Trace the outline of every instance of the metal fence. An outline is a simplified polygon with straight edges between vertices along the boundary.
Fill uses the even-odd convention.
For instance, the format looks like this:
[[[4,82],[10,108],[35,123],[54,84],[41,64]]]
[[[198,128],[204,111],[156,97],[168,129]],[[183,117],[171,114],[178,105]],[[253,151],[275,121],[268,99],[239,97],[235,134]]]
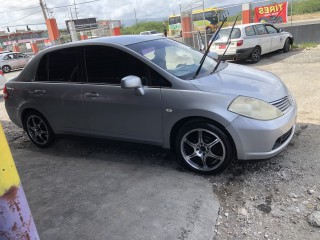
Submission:
[[[194,0],[185,4],[181,4],[180,7],[181,24],[183,29],[183,23],[185,18],[191,15],[191,31],[182,32],[182,37],[181,41],[186,44],[194,48],[199,49],[198,39],[197,35],[201,34],[203,40],[204,40],[207,44],[213,33],[209,32],[204,29],[200,30],[195,29],[194,24],[194,16],[193,12],[197,10],[203,11],[209,6],[204,6],[204,0]],[[274,17],[271,13],[269,18],[260,18],[256,19],[255,12],[256,7],[257,9],[263,11],[270,11],[276,10],[276,8],[281,8],[283,3],[286,3],[287,17],[287,24],[292,24],[292,21],[298,20],[302,18],[301,16],[292,16],[292,13],[295,6],[295,1],[291,0],[287,2],[283,0],[263,0],[261,1],[249,2],[246,4],[250,4],[251,22],[258,21],[256,20],[263,22],[267,21],[277,25],[278,24],[282,24],[284,20],[282,17]],[[235,20],[238,16],[237,24],[242,24],[242,11],[243,3],[222,6],[224,5],[217,6],[224,10],[224,16],[227,16],[227,21],[224,27],[232,26],[232,25]],[[221,24],[222,20],[221,17],[218,22],[217,27]],[[205,23],[206,19],[204,12],[202,19]],[[271,5],[276,5],[275,8],[267,6]]]

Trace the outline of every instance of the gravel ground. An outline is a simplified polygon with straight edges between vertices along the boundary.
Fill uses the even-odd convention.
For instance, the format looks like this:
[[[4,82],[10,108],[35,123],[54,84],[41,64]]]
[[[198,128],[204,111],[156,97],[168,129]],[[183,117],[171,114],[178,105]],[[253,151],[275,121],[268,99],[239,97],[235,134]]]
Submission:
[[[217,194],[220,201],[220,212],[215,228],[216,235],[214,240],[269,239],[293,239],[320,240],[320,227],[313,226],[320,223],[320,219],[318,215],[320,211],[320,120],[318,109],[320,105],[320,98],[318,93],[320,86],[320,48],[305,50],[294,50],[286,54],[276,53],[265,55],[258,64],[248,65],[275,73],[284,81],[296,99],[299,108],[296,133],[292,141],[285,151],[270,160],[255,162],[236,162],[223,173],[216,176],[203,176],[212,183],[213,192]],[[24,132],[9,121],[4,109],[3,99],[0,92],[0,118],[9,141],[11,149],[33,148]],[[166,162],[167,155],[159,153],[157,159]]]
[[[275,73],[284,81],[296,99],[299,108],[296,133],[288,148],[279,155],[269,160],[251,163],[235,163],[227,171],[217,176],[213,176],[209,179],[213,184],[213,190],[218,196],[221,204],[219,216],[216,226],[216,240],[265,239],[291,239],[320,240],[320,228],[312,225],[307,220],[311,213],[316,214],[318,223],[320,224],[320,207],[320,125],[320,116],[317,110],[320,105],[319,89],[320,85],[320,48],[305,50],[294,50],[287,54],[277,53],[269,54],[262,58],[260,63],[252,66]]]

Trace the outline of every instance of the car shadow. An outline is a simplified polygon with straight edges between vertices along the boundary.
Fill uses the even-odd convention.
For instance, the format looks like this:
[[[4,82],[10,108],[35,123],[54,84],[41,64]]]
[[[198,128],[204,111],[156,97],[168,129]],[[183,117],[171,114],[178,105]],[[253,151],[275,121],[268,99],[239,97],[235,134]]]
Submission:
[[[282,51],[281,50],[266,54],[262,55],[260,60],[257,64],[256,62],[255,64],[249,61],[230,61],[230,62],[238,64],[247,65],[253,67],[257,67],[272,64],[282,61],[295,56],[303,51],[302,49],[293,49],[286,53],[285,53]]]
[[[6,134],[8,142],[12,151],[16,150],[26,150],[59,157],[63,162],[69,157],[74,157],[84,160],[92,159],[102,161],[113,161],[144,166],[160,166],[167,168],[174,169],[181,172],[190,172],[177,163],[175,154],[160,147],[143,144],[117,141],[93,138],[74,136],[59,136],[51,147],[43,149],[36,146],[30,141],[27,135],[21,128],[17,128],[11,121],[1,121]],[[231,179],[235,178],[241,175],[246,175],[253,172],[280,171],[282,160],[286,154],[294,145],[302,131],[307,128],[305,124],[298,124],[296,130],[295,134],[289,145],[285,150],[275,157],[265,160],[235,161],[229,168],[219,175],[222,177],[227,176]]]

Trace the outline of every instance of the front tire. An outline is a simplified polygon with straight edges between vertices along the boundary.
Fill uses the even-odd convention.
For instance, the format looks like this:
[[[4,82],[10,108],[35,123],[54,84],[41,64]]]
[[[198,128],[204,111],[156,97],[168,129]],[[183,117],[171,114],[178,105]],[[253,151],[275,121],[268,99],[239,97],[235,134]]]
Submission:
[[[32,111],[32,112],[27,113],[27,114],[24,118],[24,123],[25,129],[28,135],[28,136],[33,143],[39,147],[43,148],[47,148],[48,147],[54,142],[55,136],[53,131],[49,123],[48,122],[40,113]]]
[[[192,171],[203,174],[215,174],[224,171],[231,163],[234,157],[233,147],[227,135],[217,127],[212,124],[204,122],[190,122],[182,127],[178,132],[175,144],[178,160],[186,167]]]
[[[284,45],[283,49],[282,49],[284,53],[289,52],[289,51],[291,47],[291,43],[289,38],[287,38]]]

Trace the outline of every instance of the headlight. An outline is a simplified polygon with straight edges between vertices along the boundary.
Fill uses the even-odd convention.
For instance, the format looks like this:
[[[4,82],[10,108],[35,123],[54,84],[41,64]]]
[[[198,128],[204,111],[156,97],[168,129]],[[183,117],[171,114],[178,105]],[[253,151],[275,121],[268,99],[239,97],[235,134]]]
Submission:
[[[248,97],[240,96],[239,96],[232,102],[228,108],[229,111],[236,113],[243,116],[255,119],[262,120],[269,120],[277,118],[283,115],[283,113],[276,107],[264,101]]]

